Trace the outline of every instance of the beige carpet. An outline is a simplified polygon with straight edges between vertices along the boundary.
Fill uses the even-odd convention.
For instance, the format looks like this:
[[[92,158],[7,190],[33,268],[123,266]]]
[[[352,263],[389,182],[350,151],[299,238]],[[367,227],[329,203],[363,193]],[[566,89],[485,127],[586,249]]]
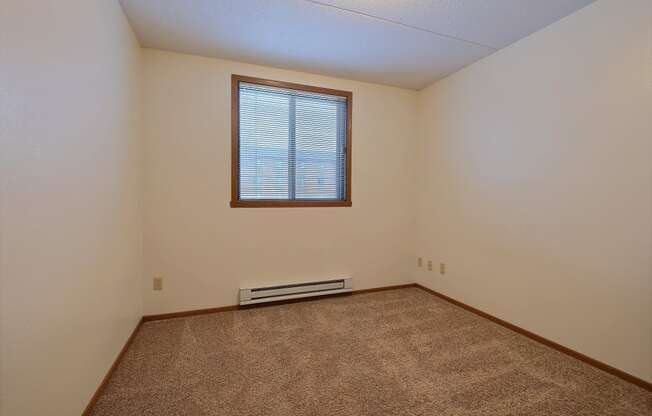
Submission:
[[[588,415],[652,415],[652,394],[454,306],[417,288],[409,288],[374,293],[145,323],[95,408],[93,415],[248,415]]]

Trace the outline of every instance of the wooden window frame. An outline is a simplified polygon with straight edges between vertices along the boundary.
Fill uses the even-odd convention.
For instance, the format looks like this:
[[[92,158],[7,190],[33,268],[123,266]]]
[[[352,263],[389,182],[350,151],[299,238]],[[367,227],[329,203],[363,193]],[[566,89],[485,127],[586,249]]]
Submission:
[[[299,84],[232,74],[231,79],[231,198],[230,207],[235,208],[263,208],[286,207],[352,207],[351,195],[352,137],[352,92]],[[239,82],[310,92],[346,97],[347,110],[345,176],[345,198],[341,200],[239,200],[239,193],[239,114]]]

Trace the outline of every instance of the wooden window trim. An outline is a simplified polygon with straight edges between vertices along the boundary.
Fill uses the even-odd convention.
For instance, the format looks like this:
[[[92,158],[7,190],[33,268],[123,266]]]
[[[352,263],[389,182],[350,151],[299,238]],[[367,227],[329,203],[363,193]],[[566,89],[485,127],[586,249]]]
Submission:
[[[352,92],[265,79],[233,74],[231,78],[231,199],[230,206],[234,208],[262,208],[285,207],[352,207],[351,195],[352,157]],[[325,94],[345,97],[347,105],[346,155],[345,166],[346,172],[345,199],[341,200],[243,200],[238,199],[239,190],[239,86],[240,82]]]

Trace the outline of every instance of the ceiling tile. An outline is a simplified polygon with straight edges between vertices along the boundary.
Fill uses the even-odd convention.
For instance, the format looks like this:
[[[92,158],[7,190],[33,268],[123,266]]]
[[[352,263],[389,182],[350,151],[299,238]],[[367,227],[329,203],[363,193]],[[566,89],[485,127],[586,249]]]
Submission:
[[[441,78],[544,26],[592,1],[589,0],[341,0],[121,0],[122,5],[142,45],[148,47],[252,63],[414,89],[420,89]]]
[[[416,27],[495,48],[502,48],[536,31],[593,2],[595,0],[315,0],[315,2],[362,13]]]
[[[280,2],[260,0],[217,1],[211,0],[123,0],[123,6],[143,46],[254,63],[414,89],[420,89],[433,81],[491,53],[491,49],[416,30],[301,0],[287,0]]]

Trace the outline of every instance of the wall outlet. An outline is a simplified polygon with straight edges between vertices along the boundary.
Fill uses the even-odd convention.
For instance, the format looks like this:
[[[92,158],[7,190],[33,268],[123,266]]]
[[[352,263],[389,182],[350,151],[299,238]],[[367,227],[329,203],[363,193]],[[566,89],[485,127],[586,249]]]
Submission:
[[[422,257],[418,257],[417,262],[418,267],[422,267],[423,264]]]
[[[427,270],[432,271],[433,269],[432,260],[428,260],[427,265]]]
[[[154,277],[153,282],[153,290],[162,290],[163,286],[163,278],[161,277]]]
[[[446,273],[446,264],[444,263],[440,263],[439,267],[439,271],[442,275]]]

